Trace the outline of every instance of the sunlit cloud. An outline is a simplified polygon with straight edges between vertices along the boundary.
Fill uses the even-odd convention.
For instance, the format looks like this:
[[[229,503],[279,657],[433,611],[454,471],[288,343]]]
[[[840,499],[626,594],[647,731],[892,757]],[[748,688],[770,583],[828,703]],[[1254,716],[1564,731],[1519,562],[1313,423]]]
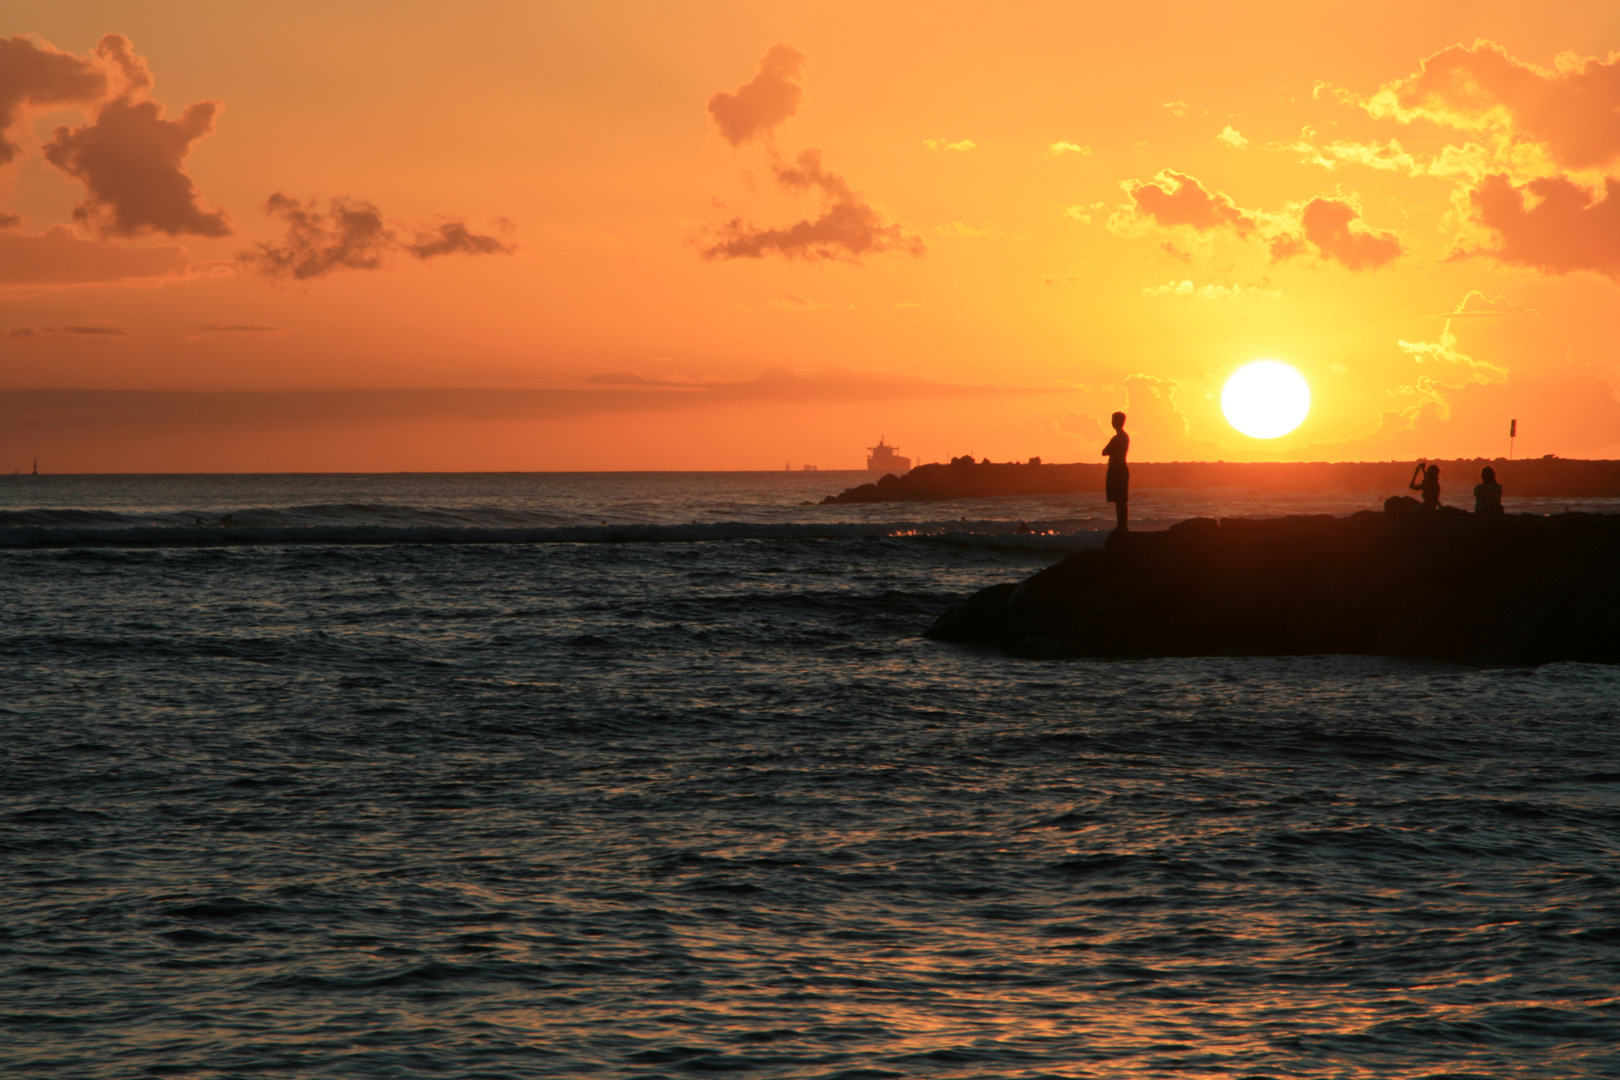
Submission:
[[[1162,296],[1209,301],[1235,298],[1241,295],[1263,295],[1274,296],[1279,294],[1275,292],[1236,284],[1227,286],[1212,284],[1197,286],[1191,280],[1170,281],[1160,286],[1145,287],[1142,291],[1145,296]]]
[[[923,139],[922,144],[931,151],[955,151],[960,152],[969,151],[977,148],[973,141],[966,139],[955,141],[940,139]]]
[[[1152,181],[1128,180],[1122,186],[1131,199],[1135,214],[1152,220],[1165,227],[1186,226],[1199,231],[1228,227],[1243,235],[1255,229],[1257,224],[1254,213],[1240,209],[1231,198],[1223,193],[1207,191],[1195,177],[1166,168],[1158,173]]]
[[[37,235],[0,231],[0,287],[89,285],[94,284],[150,284],[189,276],[195,269],[183,246],[136,246],[84,239],[66,226],[56,225]]]
[[[1335,261],[1353,271],[1379,268],[1399,257],[1404,249],[1399,237],[1393,232],[1370,228],[1363,223],[1359,206],[1347,199],[1318,197],[1309,201],[1299,213],[1298,232],[1285,231],[1271,238],[1269,248],[1274,260],[1282,260],[1312,252],[1325,259]]]
[[[1495,246],[1461,253],[1487,255],[1505,263],[1532,268],[1551,274],[1592,271],[1620,281],[1620,179],[1605,177],[1601,194],[1564,176],[1538,178],[1518,187],[1504,174],[1493,174],[1468,194],[1476,220],[1494,233]]]
[[[1185,115],[1187,108],[1186,102],[1181,100],[1176,100],[1163,103],[1163,107],[1173,115],[1179,117]]]
[[[1060,141],[1049,144],[1047,153],[1051,156],[1060,156],[1066,154],[1090,155],[1092,151],[1091,146],[1064,141]]]
[[[1216,135],[1216,139],[1228,145],[1238,149],[1245,148],[1248,144],[1249,140],[1230,125],[1226,125],[1220,133]]]
[[[1517,139],[1531,140],[1544,146],[1557,164],[1574,170],[1604,166],[1620,152],[1620,53],[1604,59],[1561,54],[1552,70],[1513,59],[1501,45],[1480,39],[1471,46],[1453,45],[1423,60],[1418,73],[1386,85],[1364,103],[1370,115],[1409,123],[1420,118],[1457,129],[1476,131],[1507,130]]]

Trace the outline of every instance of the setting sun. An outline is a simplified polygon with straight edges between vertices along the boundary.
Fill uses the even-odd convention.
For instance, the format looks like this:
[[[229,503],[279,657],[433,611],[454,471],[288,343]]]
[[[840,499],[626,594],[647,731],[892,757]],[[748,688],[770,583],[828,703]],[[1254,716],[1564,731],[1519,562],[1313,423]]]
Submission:
[[[1246,435],[1259,439],[1277,438],[1294,430],[1303,422],[1311,407],[1311,396],[1308,384],[1295,368],[1275,360],[1259,360],[1246,365],[1234,372],[1225,383],[1221,399],[1222,411],[1233,428]]]

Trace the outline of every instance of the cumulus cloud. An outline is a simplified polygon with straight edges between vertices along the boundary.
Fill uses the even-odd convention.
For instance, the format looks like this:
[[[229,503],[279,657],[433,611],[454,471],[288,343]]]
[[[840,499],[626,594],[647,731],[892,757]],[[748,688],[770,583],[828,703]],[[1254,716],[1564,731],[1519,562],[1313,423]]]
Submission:
[[[101,105],[91,123],[59,128],[43,150],[48,161],[85,183],[88,195],[74,211],[75,218],[98,228],[105,235],[131,236],[153,232],[221,237],[231,233],[224,211],[204,211],[199,204],[200,193],[183,166],[193,143],[214,132],[214,121],[222,106],[218,101],[199,101],[188,106],[177,121],[165,119],[162,104],[144,96],[153,84],[143,59],[133,53],[129,41],[121,35],[107,35],[97,47],[97,56],[121,70],[125,84],[122,94]]]
[[[22,117],[26,108],[92,101],[104,96],[108,86],[106,74],[91,61],[21,36],[0,39],[0,166],[13,162],[21,148],[5,135]]]
[[[115,243],[84,240],[68,227],[57,225],[38,235],[0,233],[0,287],[81,285],[94,283],[149,282],[186,276],[193,268],[184,249],[177,246],[130,247]]]
[[[1246,148],[1249,140],[1230,125],[1226,125],[1220,133],[1216,135],[1216,139],[1238,149]]]
[[[944,139],[925,139],[922,144],[930,150],[935,151],[945,150],[962,152],[976,149],[976,145],[973,141],[965,139],[957,141],[952,141]]]
[[[446,254],[509,254],[512,246],[493,237],[472,233],[460,219],[443,220],[431,229],[417,232],[413,243],[400,240],[399,227],[385,218],[380,209],[368,200],[333,197],[324,213],[318,209],[318,200],[301,201],[278,192],[269,197],[264,212],[286,223],[286,232],[281,243],[260,242],[237,258],[267,278],[309,280],[343,269],[377,270],[399,251],[422,261]]]
[[[720,227],[718,240],[703,250],[705,259],[761,258],[769,254],[811,261],[837,260],[855,262],[863,256],[898,251],[920,256],[926,248],[920,237],[906,233],[900,224],[892,222],[852,189],[842,177],[823,169],[820,150],[806,149],[791,166],[777,162],[771,167],[778,184],[788,191],[820,190],[825,206],[819,218],[804,220],[785,228],[761,228],[736,217]]]
[[[777,43],[771,47],[760,61],[755,77],[732,92],[717,92],[708,99],[707,108],[723,136],[734,146],[768,133],[797,112],[802,95],[801,79],[805,55],[786,43]]]
[[[1601,199],[1594,190],[1562,176],[1538,178],[1518,187],[1504,174],[1492,174],[1468,194],[1475,218],[1496,234],[1497,246],[1474,253],[1485,254],[1507,263],[1559,274],[1582,270],[1593,271],[1620,281],[1620,179],[1605,177]]]
[[[1453,45],[1421,61],[1419,73],[1387,85],[1365,103],[1370,114],[1409,122],[1421,118],[1468,131],[1507,128],[1514,137],[1542,144],[1556,163],[1571,169],[1599,168],[1620,155],[1620,53],[1604,59],[1560,55],[1556,69],[1549,70],[1513,59],[1501,45],[1480,39],[1471,46]]]
[[[1270,240],[1270,250],[1274,259],[1281,260],[1313,250],[1323,258],[1339,262],[1350,270],[1377,269],[1403,254],[1403,247],[1396,233],[1372,229],[1361,223],[1359,207],[1347,200],[1318,197],[1306,204],[1300,215],[1300,233],[1283,232]]]
[[[1059,141],[1048,145],[1048,153],[1052,156],[1059,156],[1070,153],[1084,155],[1089,155],[1093,152],[1089,146],[1065,141]]]
[[[1151,181],[1128,180],[1122,185],[1131,198],[1137,216],[1151,218],[1163,227],[1182,225],[1201,231],[1228,226],[1243,236],[1257,227],[1254,215],[1237,207],[1233,200],[1223,193],[1207,191],[1195,177],[1165,168]]]

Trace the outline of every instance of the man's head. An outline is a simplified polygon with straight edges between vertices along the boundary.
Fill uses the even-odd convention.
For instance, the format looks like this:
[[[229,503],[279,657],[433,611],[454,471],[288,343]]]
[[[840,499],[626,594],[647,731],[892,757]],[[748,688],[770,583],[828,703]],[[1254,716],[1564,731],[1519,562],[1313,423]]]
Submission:
[[[1484,483],[1491,484],[1496,483],[1496,473],[1493,467],[1487,466],[1482,469],[1481,476]]]
[[[1122,430],[1126,421],[1126,413],[1119,411],[1112,413],[1111,420],[1112,426],[1116,431]]]

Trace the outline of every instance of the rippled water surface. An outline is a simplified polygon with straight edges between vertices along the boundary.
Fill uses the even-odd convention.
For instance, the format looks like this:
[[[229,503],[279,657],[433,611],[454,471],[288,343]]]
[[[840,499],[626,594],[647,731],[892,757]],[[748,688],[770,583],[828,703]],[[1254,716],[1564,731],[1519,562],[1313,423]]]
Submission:
[[[40,1077],[234,1076],[1085,1076],[1596,1077],[1620,1074],[1620,670],[1590,665],[1479,669],[1346,657],[1039,663],[969,652],[917,636],[938,613],[979,586],[1026,576],[1055,555],[1019,547],[1004,520],[1000,544],[895,534],[650,543],[324,543],[0,550],[0,1071]],[[334,505],[392,506],[401,515],[448,504],[419,493],[384,497],[361,482],[356,503],[309,491],[229,502],[173,489],[116,508],[127,517]],[[646,520],[814,522],[781,488],[779,515],[703,512],[714,491],[695,483]],[[995,518],[981,506],[931,508],[936,520]],[[511,491],[477,505],[523,511]]]

